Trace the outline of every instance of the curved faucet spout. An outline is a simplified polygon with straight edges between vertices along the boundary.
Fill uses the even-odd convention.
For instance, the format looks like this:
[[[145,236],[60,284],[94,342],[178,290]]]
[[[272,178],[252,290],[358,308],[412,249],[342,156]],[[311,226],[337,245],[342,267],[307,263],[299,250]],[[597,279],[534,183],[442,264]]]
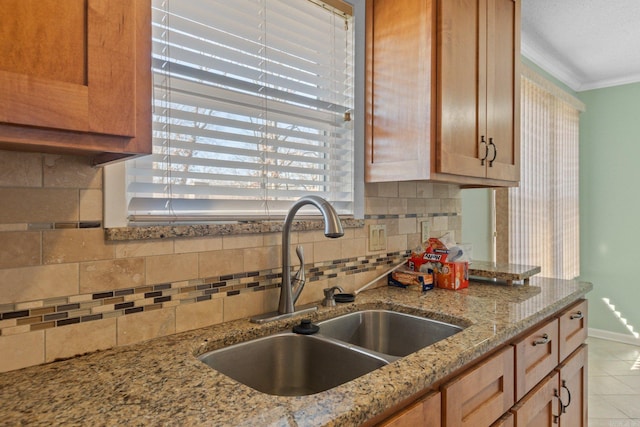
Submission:
[[[324,199],[318,196],[309,195],[311,196],[305,196],[297,200],[287,213],[282,230],[282,280],[278,310],[279,314],[293,313],[295,311],[294,306],[302,289],[301,286],[294,295],[291,273],[290,248],[290,233],[294,217],[300,208],[305,205],[310,204],[315,206],[322,213],[325,227],[324,230],[325,237],[334,238],[342,237],[344,233],[339,217],[334,208]],[[300,268],[305,269],[302,260]]]

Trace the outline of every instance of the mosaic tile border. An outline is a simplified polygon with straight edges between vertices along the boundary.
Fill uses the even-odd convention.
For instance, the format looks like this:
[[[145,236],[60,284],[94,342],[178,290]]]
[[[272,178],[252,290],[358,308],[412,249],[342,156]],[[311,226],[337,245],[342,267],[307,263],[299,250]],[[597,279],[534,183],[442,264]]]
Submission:
[[[99,221],[83,221],[81,222],[68,222],[46,223],[31,223],[27,224],[27,228],[29,231],[42,230],[69,229],[76,229],[101,228],[103,224]]]
[[[91,229],[102,228],[102,221],[83,221],[75,222],[71,221],[69,222],[34,223],[22,223],[0,224],[0,232],[32,231],[66,230],[71,229]]]
[[[246,272],[184,282],[158,284],[125,289],[109,290],[88,294],[54,298],[21,303],[0,305],[0,336],[17,334],[138,313],[185,304],[189,304],[212,299],[214,296],[231,297],[247,292],[257,292],[280,287],[281,273],[279,268],[270,270]],[[372,271],[383,265],[392,265],[409,255],[411,251],[404,251],[378,255],[339,259],[307,266],[307,278],[309,282]]]

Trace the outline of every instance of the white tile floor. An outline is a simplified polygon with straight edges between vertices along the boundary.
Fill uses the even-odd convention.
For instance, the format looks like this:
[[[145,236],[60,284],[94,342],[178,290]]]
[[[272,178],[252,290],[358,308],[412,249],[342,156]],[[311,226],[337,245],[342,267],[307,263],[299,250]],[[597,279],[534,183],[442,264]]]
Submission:
[[[640,347],[591,337],[587,339],[588,346],[588,375],[589,379],[588,388],[589,427],[640,427]]]

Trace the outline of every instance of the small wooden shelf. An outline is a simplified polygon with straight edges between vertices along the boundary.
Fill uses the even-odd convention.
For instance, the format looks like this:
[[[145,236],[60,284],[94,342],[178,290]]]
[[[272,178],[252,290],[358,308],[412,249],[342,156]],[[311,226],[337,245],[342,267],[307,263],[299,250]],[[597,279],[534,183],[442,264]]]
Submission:
[[[532,266],[503,263],[497,263],[485,261],[477,261],[475,260],[470,263],[468,272],[470,277],[474,278],[489,279],[493,279],[506,282],[507,285],[513,285],[515,281],[521,281],[525,284],[529,284],[529,278],[541,271],[541,267],[537,266]]]

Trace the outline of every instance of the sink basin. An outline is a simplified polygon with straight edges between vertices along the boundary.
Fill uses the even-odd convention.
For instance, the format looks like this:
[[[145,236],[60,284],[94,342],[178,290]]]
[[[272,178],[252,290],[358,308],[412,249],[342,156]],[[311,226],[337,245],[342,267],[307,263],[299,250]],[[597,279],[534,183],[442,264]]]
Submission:
[[[388,310],[364,310],[344,315],[317,323],[320,328],[319,334],[384,354],[399,357],[403,357],[457,333],[461,331],[461,327],[434,320]]]
[[[288,332],[280,333],[229,346],[200,355],[198,359],[227,376],[256,390],[268,394],[282,396],[300,396],[318,393],[352,380],[461,331],[461,327],[430,319],[388,310],[363,310],[316,323],[320,331],[313,335],[301,335]]]
[[[280,333],[212,351],[198,357],[202,362],[239,382],[266,394],[285,396],[299,396],[317,393],[347,382],[385,365],[387,361],[318,336],[301,335],[290,333]]]

